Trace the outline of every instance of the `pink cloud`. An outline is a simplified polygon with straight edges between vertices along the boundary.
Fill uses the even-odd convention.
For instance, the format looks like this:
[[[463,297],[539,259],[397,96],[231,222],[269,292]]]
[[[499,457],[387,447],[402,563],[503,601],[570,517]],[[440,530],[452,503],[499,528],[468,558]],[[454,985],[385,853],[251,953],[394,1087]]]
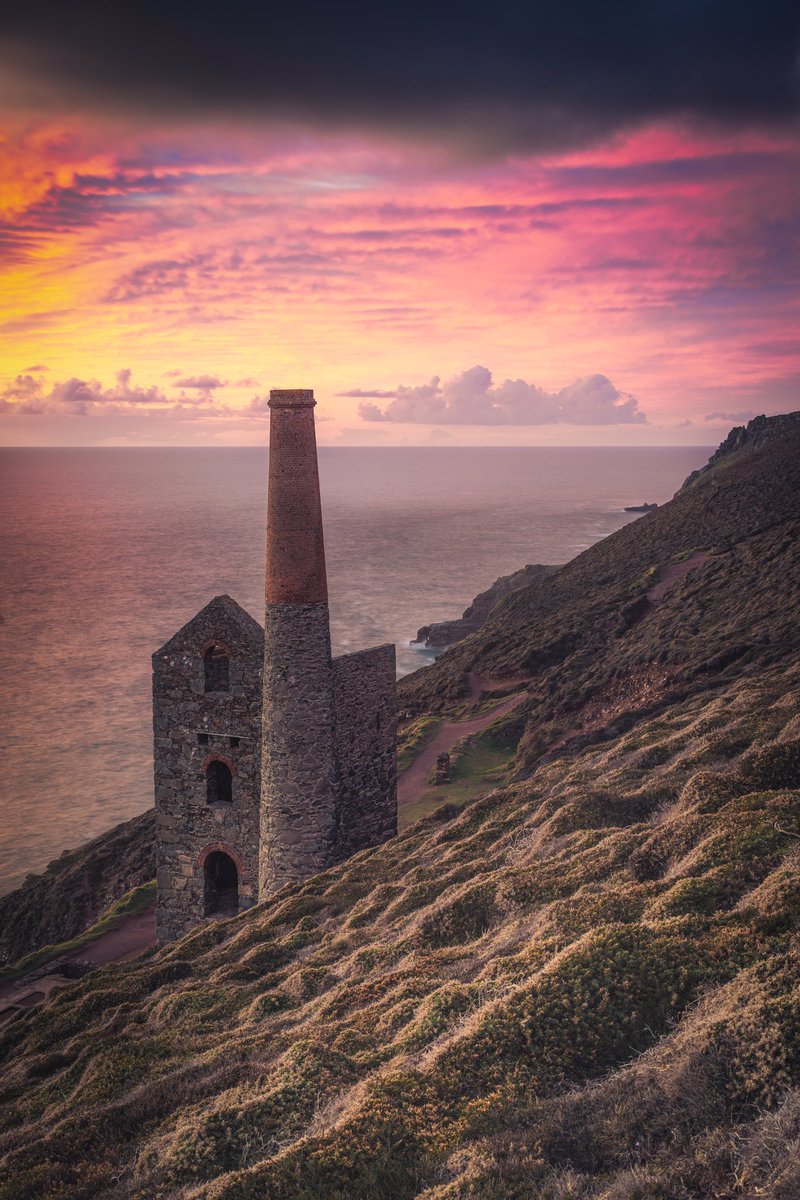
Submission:
[[[382,409],[374,403],[362,404],[359,411],[364,420],[400,423],[474,425],[517,425],[521,426],[555,424],[585,425],[640,424],[647,420],[634,397],[621,393],[605,376],[596,374],[578,380],[554,394],[522,379],[511,380],[495,385],[490,371],[482,366],[475,366],[442,383],[437,375],[428,384],[416,387],[398,386],[391,402]]]
[[[426,406],[431,423],[454,422],[454,414],[492,411],[550,422],[560,412],[596,417],[599,401],[588,386],[571,395],[563,380],[593,378],[600,368],[620,390],[610,404],[626,424],[641,424],[638,413],[673,421],[781,402],[800,363],[795,333],[798,316],[798,145],[795,139],[740,134],[711,137],[655,127],[580,153],[460,163],[408,146],[354,138],[312,137],[287,130],[262,135],[231,126],[202,132],[173,128],[145,141],[135,130],[108,131],[86,125],[67,137],[23,130],[13,140],[9,184],[18,190],[0,228],[0,239],[20,281],[0,319],[7,349],[1,366],[10,386],[28,362],[53,362],[60,378],[84,383],[64,405],[120,403],[134,409],[141,401],[108,397],[120,384],[93,390],[93,376],[111,379],[120,361],[133,364],[137,379],[168,378],[207,401],[223,380],[234,380],[229,410],[246,411],[249,390],[274,367],[324,388],[333,415],[352,424],[358,399]],[[423,396],[432,356],[444,379],[452,380],[465,361],[492,362],[501,383],[456,395]],[[196,346],[210,341],[209,374],[196,372]],[[171,394],[163,403],[192,407]]]

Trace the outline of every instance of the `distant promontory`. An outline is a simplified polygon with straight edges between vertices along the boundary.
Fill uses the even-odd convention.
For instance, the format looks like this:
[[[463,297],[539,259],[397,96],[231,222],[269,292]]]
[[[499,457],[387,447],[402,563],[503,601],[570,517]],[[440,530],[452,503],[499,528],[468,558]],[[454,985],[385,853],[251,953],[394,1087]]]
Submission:
[[[434,649],[442,649],[478,630],[484,625],[495,605],[502,599],[521,588],[540,582],[559,567],[537,564],[528,565],[509,575],[498,578],[489,588],[477,595],[458,619],[428,624],[419,629],[414,640],[415,644]]]

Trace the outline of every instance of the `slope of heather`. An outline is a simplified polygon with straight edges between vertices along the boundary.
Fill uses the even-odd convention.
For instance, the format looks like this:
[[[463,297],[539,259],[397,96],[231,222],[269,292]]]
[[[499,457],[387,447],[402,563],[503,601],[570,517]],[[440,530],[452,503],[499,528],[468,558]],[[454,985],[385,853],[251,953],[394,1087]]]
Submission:
[[[448,804],[392,841],[290,889],[238,918],[207,923],[167,949],[94,973],[9,1023],[0,1044],[0,1200],[201,1198],[205,1200],[752,1200],[793,1200],[800,1192],[800,605],[798,437],[790,433],[705,479],[536,586],[537,597],[512,596],[488,626],[405,686],[418,703],[457,704],[461,674],[508,679],[523,668],[530,681],[521,704],[475,737],[472,753],[503,745],[511,754],[507,783],[463,807]]]
[[[785,435],[765,442],[757,451],[732,460],[725,470],[703,476],[660,508],[601,541],[534,586],[520,589],[496,606],[482,629],[446,651],[432,666],[400,681],[401,707],[415,713],[455,706],[470,695],[471,676],[530,679],[520,767],[529,767],[550,747],[588,727],[596,729],[602,713],[618,716],[651,710],[661,699],[707,688],[711,677],[730,678],[780,660],[800,649],[800,606],[798,588],[800,505],[800,426],[791,422]],[[664,574],[691,557],[696,564],[655,602],[648,595]]]
[[[458,812],[447,808],[376,851],[365,852],[241,917],[207,925],[163,952],[97,973],[57,995],[40,1012],[15,1019],[3,1043],[3,1197],[194,1197],[275,1200],[492,1197],[792,1197],[800,1186],[794,1143],[800,1135],[800,790],[800,670],[794,666],[722,688],[714,698],[692,697],[611,741],[542,765],[531,780],[501,789]]]

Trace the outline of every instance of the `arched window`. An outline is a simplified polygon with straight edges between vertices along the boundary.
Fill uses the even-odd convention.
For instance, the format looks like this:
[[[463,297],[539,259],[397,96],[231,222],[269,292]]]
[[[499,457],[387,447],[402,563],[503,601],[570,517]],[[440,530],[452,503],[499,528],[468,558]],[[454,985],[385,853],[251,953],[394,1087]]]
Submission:
[[[232,803],[232,774],[228,765],[222,761],[215,759],[208,764],[206,771],[207,804]]]
[[[238,871],[235,863],[229,855],[221,851],[213,851],[206,859],[204,866],[204,912],[206,916],[214,914],[236,914],[239,908],[238,887]]]
[[[205,693],[214,692],[228,692],[230,687],[230,673],[229,669],[230,663],[228,652],[224,647],[217,645],[212,645],[205,652],[203,657],[204,673],[204,689]]]

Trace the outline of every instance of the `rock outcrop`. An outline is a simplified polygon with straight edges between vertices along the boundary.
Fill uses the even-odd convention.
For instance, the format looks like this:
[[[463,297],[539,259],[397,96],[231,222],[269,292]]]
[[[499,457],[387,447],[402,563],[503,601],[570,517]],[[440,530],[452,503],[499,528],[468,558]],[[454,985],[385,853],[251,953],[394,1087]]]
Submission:
[[[429,648],[442,649],[477,631],[484,625],[496,604],[516,590],[539,582],[558,568],[539,564],[527,565],[514,573],[497,579],[489,588],[475,597],[459,619],[429,624],[419,629],[414,640],[416,644],[421,644]]]
[[[795,412],[770,416],[761,415],[754,418],[745,426],[734,427],[709,460],[707,464],[691,473],[682,486],[681,491],[693,486],[699,479],[713,472],[721,465],[727,466],[734,458],[758,449],[774,439],[800,429],[800,410]]]

